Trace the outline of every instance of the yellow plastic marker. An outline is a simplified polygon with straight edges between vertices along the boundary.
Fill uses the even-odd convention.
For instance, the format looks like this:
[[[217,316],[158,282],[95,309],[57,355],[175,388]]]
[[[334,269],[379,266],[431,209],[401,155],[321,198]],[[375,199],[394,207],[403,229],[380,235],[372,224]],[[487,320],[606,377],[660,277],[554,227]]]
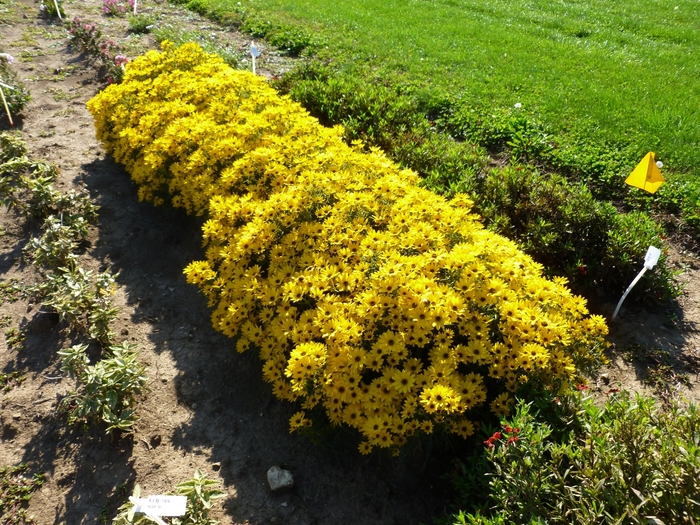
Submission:
[[[631,175],[624,181],[628,184],[640,188],[651,193],[655,193],[658,189],[665,181],[655,161],[655,156],[653,152],[649,152],[642,160],[633,171]]]

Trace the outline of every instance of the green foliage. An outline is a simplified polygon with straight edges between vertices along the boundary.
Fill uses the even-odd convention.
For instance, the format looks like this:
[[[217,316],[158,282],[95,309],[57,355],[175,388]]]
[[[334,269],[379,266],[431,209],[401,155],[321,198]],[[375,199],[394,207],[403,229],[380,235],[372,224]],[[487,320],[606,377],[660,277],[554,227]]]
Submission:
[[[0,389],[6,392],[11,390],[13,387],[17,386],[23,382],[26,378],[16,371],[8,373],[0,373]]]
[[[227,64],[233,68],[240,68],[242,62],[243,56],[234,45],[223,43],[213,35],[198,31],[189,31],[176,28],[169,25],[164,25],[153,29],[152,34],[160,44],[166,40],[174,43],[179,46],[186,43],[193,42],[197,43],[208,53],[215,54],[221,57]]]
[[[270,44],[277,48],[285,54],[292,56],[298,56],[304,53],[312,53],[315,49],[321,45],[321,40],[318,36],[306,29],[297,25],[286,24],[282,23],[274,23],[269,20],[251,16],[244,18],[240,26],[241,30],[255,37],[266,39]]]
[[[171,519],[172,525],[216,525],[216,521],[207,517],[215,500],[225,497],[225,493],[218,490],[218,482],[207,478],[198,468],[191,479],[180,483],[176,487],[174,494],[187,497],[187,503],[186,514],[182,517],[175,517]],[[141,525],[155,522],[144,514],[135,512],[134,504],[129,501],[120,507],[118,514],[113,521],[113,525]],[[136,485],[132,497],[137,499],[141,497],[141,491],[140,486]]]
[[[0,81],[11,89],[4,87],[2,89],[10,112],[13,116],[19,114],[31,100],[30,92],[19,79],[11,66],[11,55],[0,53]],[[0,109],[0,115],[4,116],[5,111],[3,105]],[[0,151],[5,144],[0,142]]]
[[[61,320],[67,321],[72,329],[84,332],[103,346],[108,346],[111,342],[114,335],[108,324],[118,316],[118,309],[112,306],[111,297],[116,290],[115,276],[109,270],[95,274],[77,266],[72,268],[68,267],[59,268],[57,272],[48,275],[46,280],[38,286],[38,295],[43,298],[42,304],[49,307],[60,315]]]
[[[417,112],[417,106],[411,98],[404,96],[395,88],[372,79],[366,79],[336,73],[330,69],[316,63],[304,64],[285,76],[275,86],[283,93],[288,93],[295,100],[300,103],[326,126],[341,124],[345,127],[344,139],[349,143],[355,140],[361,140],[369,146],[379,147],[390,153],[398,137],[413,130],[423,124],[425,119]]]
[[[40,12],[45,16],[49,18],[64,18],[67,17],[62,4],[62,0],[41,0],[40,7]]]
[[[219,483],[214,480],[208,479],[198,468],[191,479],[180,483],[176,487],[175,491],[177,495],[185,496],[188,498],[187,511],[183,518],[173,520],[173,525],[216,525],[216,521],[207,517],[215,500],[225,497],[225,493],[217,489]]]
[[[97,219],[97,208],[86,195],[73,191],[62,193],[54,190],[52,184],[58,176],[58,171],[54,166],[40,162],[32,162],[27,159],[25,146],[18,136],[2,133],[0,139],[0,198],[3,204],[17,208],[27,217],[44,218],[41,235],[32,238],[25,247],[24,251],[34,263],[48,272],[45,279],[30,289],[45,305],[58,313],[60,318],[68,323],[71,330],[82,333],[106,349],[107,358],[91,366],[86,353],[87,346],[79,344],[61,352],[64,370],[77,378],[80,384],[79,392],[73,392],[61,402],[61,407],[68,412],[70,422],[105,422],[108,432],[116,429],[129,431],[135,422],[134,396],[141,392],[145,384],[145,368],[136,361],[136,354],[127,342],[115,347],[112,340],[114,336],[109,324],[118,316],[118,309],[112,306],[111,299],[117,288],[114,275],[108,270],[97,274],[78,266],[78,243],[87,238],[88,224]],[[25,292],[14,282],[0,283],[0,298],[12,300]],[[21,345],[24,340],[24,331],[13,328],[5,332],[9,347]]]
[[[27,152],[26,144],[23,141],[19,132],[0,132],[0,164],[4,164],[10,160],[21,157],[25,157]]]
[[[700,492],[696,480],[700,472],[700,422],[697,405],[673,404],[664,410],[651,398],[638,396],[633,400],[627,392],[610,398],[602,407],[578,394],[550,400],[549,406],[537,412],[531,404],[520,401],[514,416],[503,423],[503,429],[486,441],[491,469],[490,493],[492,517],[461,513],[456,519],[459,524],[534,523],[562,524],[619,523],[693,523],[700,512]]]
[[[130,431],[137,420],[135,409],[135,396],[142,392],[146,384],[145,367],[137,361],[137,354],[127,341],[121,344],[108,347],[108,357],[102,359],[94,365],[90,365],[86,353],[87,345],[75,345],[58,353],[62,356],[62,370],[77,378],[80,384],[80,390],[72,392],[61,401],[60,408],[68,413],[69,424],[80,422],[104,422],[108,433],[114,430]]]
[[[0,520],[3,525],[18,525],[23,524],[27,525],[36,524],[36,522],[32,516],[28,516],[26,506],[33,492],[43,484],[43,474],[34,474],[31,478],[27,478],[24,474],[28,469],[27,464],[21,464],[14,466],[5,466],[0,468]]]
[[[663,229],[648,216],[642,212],[634,211],[627,214],[614,214],[614,222],[610,231],[605,263],[616,270],[611,279],[611,284],[624,288],[635,274],[641,269],[640,262],[644,259],[647,249],[651,245],[661,248],[665,246]],[[668,256],[664,249],[657,265],[643,279],[635,288],[635,293],[651,299],[664,299],[680,295],[680,287],[673,282],[674,272],[667,266]]]
[[[663,249],[665,243],[662,228],[642,212],[620,213],[609,203],[597,201],[585,185],[570,183],[561,176],[541,173],[527,165],[494,170],[488,173],[475,188],[474,195],[478,195],[477,208],[492,229],[516,241],[520,247],[553,273],[566,276],[578,290],[602,289],[607,294],[619,295],[641,269],[645,254],[650,244]],[[665,253],[655,268],[635,288],[635,296],[655,300],[664,300],[677,296],[680,292]]]
[[[144,34],[148,33],[156,22],[156,18],[151,15],[147,14],[130,14],[128,17],[129,28],[129,32],[136,34]]]
[[[9,350],[23,350],[26,339],[26,331],[13,327],[6,330],[5,335],[6,344]]]

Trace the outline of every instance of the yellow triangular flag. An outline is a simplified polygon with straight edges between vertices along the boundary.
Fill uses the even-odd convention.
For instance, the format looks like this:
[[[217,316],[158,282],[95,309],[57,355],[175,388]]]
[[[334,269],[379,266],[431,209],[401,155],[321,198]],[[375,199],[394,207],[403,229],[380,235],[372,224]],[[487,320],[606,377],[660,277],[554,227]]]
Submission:
[[[653,152],[649,152],[636,167],[625,182],[630,185],[640,188],[651,193],[655,193],[665,180],[662,175],[655,161],[655,156]]]

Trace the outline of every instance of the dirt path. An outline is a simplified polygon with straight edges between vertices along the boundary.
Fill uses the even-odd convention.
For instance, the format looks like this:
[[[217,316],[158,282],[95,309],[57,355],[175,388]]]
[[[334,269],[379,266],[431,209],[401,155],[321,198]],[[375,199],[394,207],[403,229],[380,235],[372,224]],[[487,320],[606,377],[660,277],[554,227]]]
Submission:
[[[103,86],[94,63],[70,48],[64,28],[40,18],[38,5],[28,0],[0,3],[0,49],[22,59],[15,68],[31,90],[33,100],[16,126],[29,146],[31,159],[45,159],[61,167],[57,189],[84,188],[101,208],[99,225],[91,231],[90,246],[80,263],[96,271],[109,267],[119,272],[117,301],[121,313],[114,329],[120,338],[137,344],[149,372],[149,391],[139,403],[140,420],[133,435],[113,443],[99,432],[67,428],[64,418],[56,415],[57,398],[68,393],[75,384],[60,372],[56,351],[71,344],[56,316],[22,298],[9,296],[4,287],[0,315],[5,333],[26,333],[24,345],[12,345],[6,336],[0,340],[0,372],[19,371],[27,380],[0,396],[0,465],[28,462],[31,472],[46,472],[46,484],[31,498],[30,511],[40,524],[76,524],[108,522],[137,482],[147,494],[170,490],[199,468],[220,481],[228,496],[214,514],[224,524],[260,523],[321,524],[418,524],[441,514],[449,500],[449,484],[440,478],[450,466],[441,458],[422,450],[409,451],[394,462],[384,456],[360,457],[354,440],[342,432],[311,438],[288,435],[288,419],[296,408],[275,400],[261,379],[260,364],[253,355],[236,355],[230,341],[211,329],[206,303],[195,287],[186,285],[181,271],[189,261],[201,257],[199,224],[179,213],[138,203],[135,188],[122,168],[106,157],[95,137],[85,102]],[[682,365],[681,357],[700,352],[700,283],[697,259],[679,255],[678,262],[687,265],[682,278],[689,282],[688,294],[676,305],[659,312],[623,312],[621,322],[613,327],[613,338],[621,350],[633,342],[667,348]],[[0,275],[3,281],[35,282],[37,272],[21,263],[21,250],[35,227],[2,208],[0,222],[6,233],[0,237]],[[104,33],[126,44],[129,57],[155,45],[152,37],[128,36],[126,19],[104,17],[98,2],[67,1],[67,14],[99,23]],[[158,17],[160,22],[199,29],[235,43],[243,52],[249,40],[166,4],[139,3]],[[638,390],[643,372],[617,360],[601,389],[619,383]],[[270,492],[264,475],[272,464],[289,468],[295,476],[295,488],[278,494]],[[286,66],[286,61],[265,51],[258,67],[266,74],[279,74]],[[8,129],[6,120],[0,120],[0,129]],[[697,399],[697,389],[687,391]],[[689,383],[697,384],[697,372]]]

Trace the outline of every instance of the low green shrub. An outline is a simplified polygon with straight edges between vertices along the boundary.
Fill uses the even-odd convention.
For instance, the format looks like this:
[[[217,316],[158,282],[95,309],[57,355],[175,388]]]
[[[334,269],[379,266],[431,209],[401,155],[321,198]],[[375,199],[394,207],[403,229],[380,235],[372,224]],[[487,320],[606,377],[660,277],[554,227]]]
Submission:
[[[41,14],[49,18],[65,18],[66,14],[64,8],[62,4],[62,0],[41,0],[39,7]]]
[[[241,21],[240,30],[250,34],[254,37],[267,39],[265,40],[285,54],[292,56],[298,56],[302,54],[308,54],[312,53],[314,49],[321,45],[321,40],[312,32],[299,26],[273,22],[253,16],[247,16]]]
[[[9,87],[2,87],[3,93],[9,110],[12,116],[20,114],[31,100],[30,92],[19,79],[16,73],[11,66],[15,59],[10,54],[4,53],[0,53],[0,82]],[[0,116],[5,114],[4,105],[0,107]]]
[[[653,399],[624,392],[613,396],[600,408],[592,399],[576,394],[550,399],[537,410],[530,404],[520,401],[513,417],[503,422],[503,428],[485,441],[489,461],[490,509],[476,514],[462,512],[454,518],[458,524],[483,525],[541,523],[555,524],[694,523],[700,513],[700,488],[696,482],[700,473],[700,416],[697,405],[672,404],[669,408],[660,408]]]
[[[641,269],[645,254],[650,244],[664,249],[663,229],[644,213],[621,214],[609,203],[597,201],[583,183],[571,183],[561,176],[544,174],[529,166],[512,166],[490,171],[475,188],[474,194],[478,196],[476,208],[483,216],[490,228],[517,242],[521,248],[552,272],[567,277],[574,288],[583,291],[598,289],[617,297]],[[662,300],[677,296],[679,291],[664,253],[653,272],[649,272],[635,289],[634,296]]]
[[[663,250],[659,261],[652,271],[646,273],[644,277],[634,289],[635,296],[648,300],[663,300],[680,295],[682,290],[675,280],[675,272],[669,267],[663,228],[646,214],[639,211],[633,211],[629,213],[618,213],[613,215],[613,222],[608,234],[605,257],[601,263],[608,273],[607,281],[614,291],[626,288],[634,277],[642,268],[642,262],[650,244]]]
[[[69,424],[82,423],[97,423],[102,422],[106,424],[108,433],[114,430],[130,431],[137,420],[134,397],[143,391],[146,384],[145,367],[138,362],[134,346],[124,341],[121,345],[110,346],[106,357],[91,366],[86,353],[87,345],[76,345],[58,352],[62,357],[62,370],[79,380],[79,390],[72,392],[61,400],[60,409],[68,413]]]
[[[392,86],[346,75],[338,75],[326,67],[313,63],[301,66],[291,74],[287,74],[275,87],[283,93],[287,93],[322,123],[327,126],[342,124],[344,128],[344,138],[347,143],[361,139],[367,147],[376,146],[390,153],[399,137],[425,124],[425,118],[418,113],[416,104],[411,98],[404,96]]]
[[[136,34],[145,34],[149,32],[156,22],[156,18],[154,16],[147,14],[132,14],[128,16],[129,32]]]
[[[118,309],[111,304],[112,296],[116,290],[115,275],[108,271],[93,275],[93,271],[87,271],[80,267],[68,268],[64,267],[48,275],[45,281],[39,284],[37,288],[38,295],[42,300],[42,304],[59,314],[61,320],[67,321],[71,329],[75,331],[83,332],[103,346],[110,345],[114,336],[108,324],[118,316]]]

